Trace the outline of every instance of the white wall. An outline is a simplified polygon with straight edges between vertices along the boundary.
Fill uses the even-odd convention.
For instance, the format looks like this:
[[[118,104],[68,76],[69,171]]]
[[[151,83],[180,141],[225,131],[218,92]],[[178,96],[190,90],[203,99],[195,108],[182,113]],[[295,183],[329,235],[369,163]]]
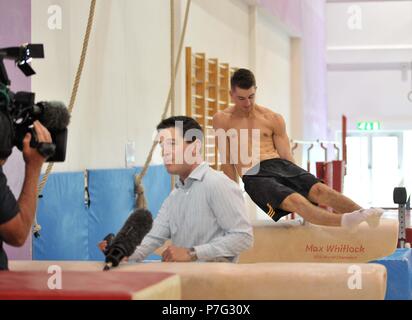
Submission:
[[[194,52],[204,52],[210,58],[217,58],[222,62],[226,62],[233,66],[249,66],[249,8],[247,4],[239,0],[193,0],[192,3],[189,21],[189,26],[186,37],[185,46],[191,46]],[[187,1],[183,1],[182,10],[185,9],[183,4]]]
[[[290,130],[291,92],[290,88],[291,78],[291,59],[290,38],[284,30],[280,29],[275,20],[260,8],[257,13],[257,18],[256,65],[256,72],[258,91],[258,99],[260,104],[273,110],[283,116],[287,125],[288,133]]]
[[[407,93],[412,90],[410,65],[412,57],[412,1],[387,1],[385,2],[357,3],[361,11],[363,28],[359,30],[350,30],[347,25],[349,16],[348,7],[355,5],[350,3],[328,4],[327,9],[327,33],[329,71],[328,76],[328,88],[329,120],[331,131],[340,129],[340,117],[343,112],[348,116],[349,129],[355,129],[356,121],[369,120],[381,120],[382,130],[407,129],[412,128],[412,102],[407,100]]]
[[[108,0],[97,2],[95,21],[86,63],[70,128],[69,141],[66,163],[56,165],[56,170],[80,170],[88,168],[124,167],[124,144],[129,140],[136,141],[137,163],[142,164],[150,148],[153,130],[159,120],[169,85],[169,26],[170,20],[169,7],[161,0],[142,1],[128,0],[119,1]],[[38,99],[61,100],[68,103],[72,85],[79,60],[83,38],[87,20],[89,1],[77,0],[66,1],[36,0],[33,6],[32,31],[33,42],[41,42],[45,44],[46,59],[33,64],[38,73],[33,79],[32,88]],[[47,23],[48,16],[47,9],[52,3],[62,6],[63,20],[63,30],[49,30]]]
[[[124,148],[128,140],[135,141],[137,164],[143,163],[150,148],[155,126],[160,119],[170,84],[170,18],[169,3],[162,0],[125,0],[121,1],[108,0],[97,2],[94,27],[91,36],[88,54],[69,132],[69,142],[66,162],[55,166],[55,171],[70,171],[88,168],[101,168],[124,167],[125,162]],[[193,48],[194,52],[204,52],[208,56],[237,67],[251,67],[251,46],[256,48],[256,71],[259,87],[258,102],[283,114],[289,126],[290,96],[290,52],[288,35],[275,24],[267,13],[259,11],[255,25],[257,32],[256,38],[251,38],[250,6],[244,0],[193,0],[190,13],[185,45]],[[77,69],[90,1],[74,0],[36,0],[32,10],[32,41],[45,44],[46,59],[34,61],[33,65],[37,72],[32,81],[32,90],[37,93],[37,100],[60,100],[68,104],[75,73]],[[176,113],[185,113],[184,58],[183,54],[177,85]],[[62,30],[50,30],[48,26],[48,7],[55,4],[62,8]],[[186,2],[177,2],[176,25],[176,50]],[[154,162],[160,162],[157,154]]]
[[[407,92],[411,90],[410,82],[403,81],[401,77],[401,71],[371,71],[367,72],[357,71],[349,72],[329,72],[328,77],[329,93],[329,102],[330,108],[329,113],[331,128],[336,129],[340,129],[339,119],[343,112],[348,118],[348,129],[355,130],[357,121],[381,121],[381,130],[399,130],[412,128],[412,102],[407,100]]]
[[[328,45],[362,45],[386,45],[391,44],[396,45],[401,44],[412,43],[412,1],[402,1],[391,0],[387,1],[364,3],[366,2],[343,3],[329,3],[327,6],[327,21]],[[355,6],[359,7],[362,14],[362,30],[349,30],[348,25],[348,18],[352,15],[347,11]]]
[[[290,118],[290,39],[287,33],[271,14],[260,8],[256,9],[256,18],[252,17],[254,9],[249,7],[245,1],[228,0],[224,1],[218,0],[194,0],[193,2],[185,45],[191,46],[194,52],[204,52],[210,58],[218,58],[222,62],[227,62],[233,67],[251,68],[254,72],[257,79],[258,87],[257,102],[271,109],[284,115],[288,126]],[[254,37],[251,32],[255,33]]]
[[[206,1],[202,0],[192,0],[189,17],[187,32],[185,38],[184,47],[191,47],[193,53],[204,53],[208,59],[218,58],[219,63],[228,63],[232,67],[249,67],[249,54],[248,50],[250,42],[249,33],[249,6],[242,0],[210,0]],[[185,92],[186,88],[185,69],[185,55],[183,51],[181,63],[177,79],[176,98],[176,114],[185,114],[186,107]],[[186,7],[186,1],[179,2],[180,8],[180,13],[182,24]],[[182,26],[180,26],[176,42],[177,44]]]

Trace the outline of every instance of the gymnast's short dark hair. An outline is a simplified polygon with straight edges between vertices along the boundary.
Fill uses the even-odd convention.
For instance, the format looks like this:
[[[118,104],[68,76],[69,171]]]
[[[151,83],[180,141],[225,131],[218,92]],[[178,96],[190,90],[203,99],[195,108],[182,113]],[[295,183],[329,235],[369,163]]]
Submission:
[[[242,69],[242,68],[235,71],[231,78],[231,88],[232,90],[236,88],[237,87],[241,89],[245,89],[246,90],[256,86],[256,82],[254,74],[249,70],[247,69]]]
[[[194,119],[190,117],[186,116],[173,116],[168,118],[161,121],[157,126],[158,131],[169,128],[178,127],[183,128],[182,132],[183,136],[187,142],[191,143],[198,139],[201,141],[203,140],[203,132],[202,128],[198,122]]]

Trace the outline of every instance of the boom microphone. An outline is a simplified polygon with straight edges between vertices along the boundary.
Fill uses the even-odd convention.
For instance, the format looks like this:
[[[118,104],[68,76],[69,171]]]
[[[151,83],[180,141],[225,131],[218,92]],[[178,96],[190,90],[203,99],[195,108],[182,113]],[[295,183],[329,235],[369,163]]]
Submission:
[[[113,240],[111,246],[106,250],[107,254],[106,255],[104,271],[108,270],[112,267],[117,267],[123,258],[131,256],[134,252],[136,248],[140,244],[147,233],[151,230],[153,221],[152,214],[147,209],[136,209],[128,218],[124,225]]]
[[[40,102],[36,104],[34,108],[34,112],[38,114],[38,120],[50,131],[53,143],[55,147],[53,155],[49,158],[48,157],[48,162],[60,162],[65,160],[66,155],[68,132],[67,128],[70,122],[70,114],[67,108],[62,102],[54,101],[49,102]]]
[[[65,160],[66,156],[68,132],[67,128],[70,122],[70,113],[64,104],[56,101],[50,102],[40,102],[32,105],[34,97],[23,92],[20,92],[13,95],[14,100],[19,102],[18,106],[25,106],[16,108],[12,111],[11,117],[14,121],[14,144],[21,152],[23,149],[23,141],[27,132],[31,133],[33,137],[30,143],[30,146],[37,149],[47,160],[47,162],[61,162]],[[52,143],[39,143],[34,129],[29,127],[38,119],[50,132],[52,139]]]
[[[44,126],[50,130],[54,131],[54,130],[58,131],[63,130],[67,128],[70,122],[70,115],[67,108],[62,102],[56,101],[51,101],[49,102],[40,102],[35,105],[34,109],[36,116],[38,113],[38,119]]]

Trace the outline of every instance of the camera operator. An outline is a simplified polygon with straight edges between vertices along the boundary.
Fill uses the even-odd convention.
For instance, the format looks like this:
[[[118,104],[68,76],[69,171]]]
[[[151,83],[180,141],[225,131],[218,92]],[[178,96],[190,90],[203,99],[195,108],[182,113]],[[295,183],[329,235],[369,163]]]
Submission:
[[[11,153],[13,146],[10,121],[4,113],[0,111],[0,270],[8,270],[8,264],[7,257],[2,247],[2,242],[18,247],[23,246],[30,232],[34,220],[37,202],[37,185],[41,171],[41,167],[46,160],[36,149],[30,147],[31,134],[27,133],[23,141],[23,156],[25,164],[25,175],[23,187],[20,195],[17,201],[7,185],[7,181],[2,168]],[[34,121],[33,125],[38,141],[44,143],[53,143],[49,131],[38,121]]]

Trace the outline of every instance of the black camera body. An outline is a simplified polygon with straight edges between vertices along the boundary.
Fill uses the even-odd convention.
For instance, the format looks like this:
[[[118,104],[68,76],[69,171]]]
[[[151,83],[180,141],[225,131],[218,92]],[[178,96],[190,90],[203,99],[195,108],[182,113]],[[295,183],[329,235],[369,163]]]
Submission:
[[[0,146],[0,150],[4,153],[11,153],[12,146],[16,146],[21,152],[23,148],[23,140],[26,134],[30,132],[32,136],[30,146],[37,149],[49,162],[61,162],[65,161],[66,154],[68,133],[67,128],[70,120],[70,116],[66,108],[62,103],[56,102],[43,102],[35,103],[35,94],[31,92],[13,92],[9,89],[10,83],[4,63],[4,59],[10,59],[14,60],[21,71],[27,76],[36,74],[29,64],[32,58],[44,58],[43,44],[27,44],[20,47],[6,48],[0,49],[0,110],[3,121],[2,124],[9,123],[1,128],[3,134],[10,138],[5,142],[6,146]],[[39,143],[35,132],[32,126],[37,119],[48,129],[51,134],[53,143]]]

